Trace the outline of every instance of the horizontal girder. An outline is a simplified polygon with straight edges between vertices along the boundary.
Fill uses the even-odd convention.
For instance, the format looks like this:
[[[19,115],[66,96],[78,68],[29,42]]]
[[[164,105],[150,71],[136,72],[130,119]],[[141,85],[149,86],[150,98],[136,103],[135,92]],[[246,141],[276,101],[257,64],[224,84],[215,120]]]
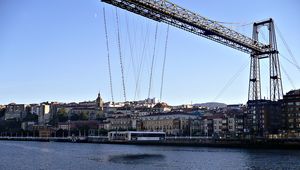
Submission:
[[[102,0],[103,2],[111,4],[115,6],[157,21],[166,23],[182,29],[217,42],[246,53],[260,55],[267,54],[275,51],[270,46],[256,41],[246,36],[224,26],[220,24],[215,21],[210,20],[195,13],[181,7],[166,0]]]

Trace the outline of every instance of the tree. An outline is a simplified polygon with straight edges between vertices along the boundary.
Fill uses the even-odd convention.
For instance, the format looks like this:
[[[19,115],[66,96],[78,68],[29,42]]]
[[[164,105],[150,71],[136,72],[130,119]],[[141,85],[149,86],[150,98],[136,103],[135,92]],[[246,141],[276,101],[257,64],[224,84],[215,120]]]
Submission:
[[[12,120],[0,121],[0,132],[11,132],[15,133],[20,131],[21,129],[21,122],[18,121],[14,119],[10,119]]]
[[[79,120],[79,115],[77,114],[72,114],[70,118],[70,120],[75,121]]]
[[[89,118],[88,113],[84,112],[81,112],[79,115],[79,120],[88,120]]]
[[[74,121],[81,120],[89,120],[89,116],[87,112],[82,112],[78,114],[72,114],[70,118],[70,120]]]
[[[66,122],[68,119],[68,114],[64,108],[60,109],[57,113],[57,116],[58,122]]]
[[[25,121],[32,121],[37,122],[38,120],[38,116],[31,113],[28,113],[24,119],[22,120]]]
[[[5,108],[1,109],[0,110],[0,118],[4,117],[6,110]]]
[[[55,125],[53,126],[57,125],[58,122],[66,122],[69,118],[68,114],[65,109],[66,108],[62,108],[58,110],[56,114],[54,114],[49,123],[51,125]]]

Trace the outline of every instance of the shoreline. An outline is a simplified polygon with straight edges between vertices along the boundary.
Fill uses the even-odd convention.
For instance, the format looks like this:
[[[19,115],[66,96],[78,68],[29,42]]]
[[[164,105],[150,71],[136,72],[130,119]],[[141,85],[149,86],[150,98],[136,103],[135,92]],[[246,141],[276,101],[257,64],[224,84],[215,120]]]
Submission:
[[[269,140],[271,139],[265,140],[212,140],[194,141],[190,140],[180,141],[173,140],[153,141],[109,141],[104,138],[87,137],[75,138],[61,137],[57,138],[53,137],[46,138],[38,137],[0,137],[0,140],[9,141],[25,141],[48,142],[55,142],[76,143],[80,143],[103,144],[112,144],[127,145],[131,145],[166,146],[190,147],[201,147],[224,148],[230,148],[253,149],[273,149],[296,150],[300,150],[300,139],[294,140]]]

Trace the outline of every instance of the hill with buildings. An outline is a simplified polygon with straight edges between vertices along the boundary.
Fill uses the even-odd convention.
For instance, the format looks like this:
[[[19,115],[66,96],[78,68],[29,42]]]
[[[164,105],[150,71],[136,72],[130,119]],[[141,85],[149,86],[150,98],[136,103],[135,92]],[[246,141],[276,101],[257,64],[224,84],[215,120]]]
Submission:
[[[224,103],[212,102],[209,102],[205,103],[201,103],[192,105],[194,106],[201,107],[205,107],[213,109],[216,108],[225,108],[227,105]]]

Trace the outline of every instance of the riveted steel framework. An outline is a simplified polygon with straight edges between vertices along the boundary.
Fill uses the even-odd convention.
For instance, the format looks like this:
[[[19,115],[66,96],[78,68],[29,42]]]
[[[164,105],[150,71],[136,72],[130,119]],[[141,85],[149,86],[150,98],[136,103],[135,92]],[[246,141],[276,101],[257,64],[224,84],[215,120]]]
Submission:
[[[249,100],[256,100],[261,98],[260,90],[259,59],[266,58],[270,58],[270,71],[272,84],[270,82],[272,96],[271,100],[281,99],[282,86],[281,84],[277,45],[272,43],[276,42],[276,40],[269,44],[264,44],[258,41],[258,38],[252,38],[248,37],[222,25],[215,21],[208,19],[188,10],[166,0],[101,0],[101,1],[140,15],[154,20],[159,22],[163,22],[206,38],[238,50],[247,53],[251,55],[251,62],[249,92]],[[274,30],[272,34],[271,38],[275,39],[275,33]],[[264,25],[262,21],[259,25]],[[281,92],[277,91],[281,90]]]
[[[270,100],[275,101],[283,98],[283,91],[280,66],[277,45],[275,32],[274,21],[271,19],[269,19],[264,21],[254,23],[253,28],[253,39],[257,41],[258,41],[259,29],[262,27],[268,27],[269,33],[269,45],[273,50],[273,52],[263,55],[251,54],[250,74],[249,89],[248,100],[260,100],[261,98],[261,93],[260,70],[259,59],[269,58],[270,83]]]
[[[268,53],[274,50],[268,46],[262,43],[256,41],[246,36],[224,26],[216,22],[217,21],[210,20],[195,13],[181,7],[177,5],[166,0],[101,0],[104,2],[143,16],[154,20],[160,22],[164,22],[195,34],[212,40],[225,45],[249,54],[253,53],[262,54]]]

